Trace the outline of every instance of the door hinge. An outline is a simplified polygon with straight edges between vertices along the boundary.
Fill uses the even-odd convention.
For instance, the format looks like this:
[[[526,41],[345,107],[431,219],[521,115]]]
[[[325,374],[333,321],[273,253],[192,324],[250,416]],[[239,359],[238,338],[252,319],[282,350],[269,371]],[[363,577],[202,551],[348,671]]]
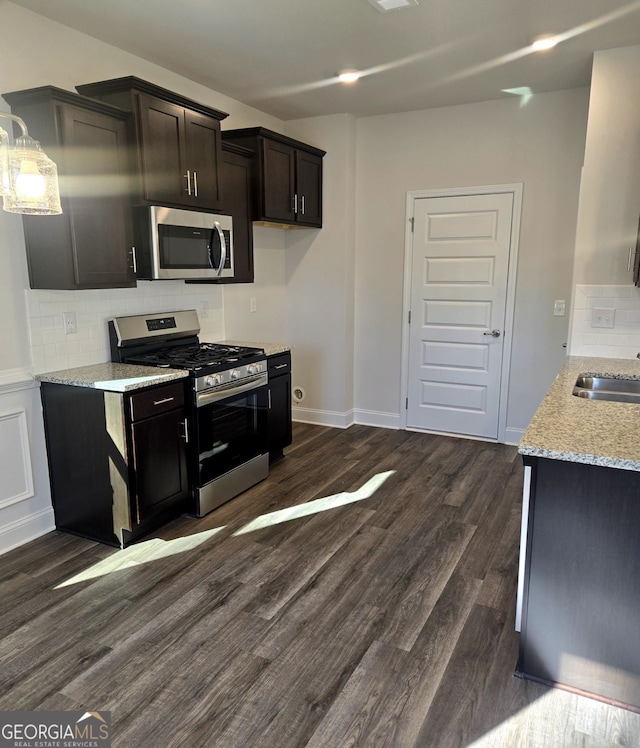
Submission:
[[[405,400],[405,409],[408,410],[408,396]]]
[[[409,220],[411,224],[411,231],[413,234],[414,230],[414,226],[415,218],[413,217],[412,216]]]
[[[409,309],[408,316],[408,324],[411,324],[411,312]]]

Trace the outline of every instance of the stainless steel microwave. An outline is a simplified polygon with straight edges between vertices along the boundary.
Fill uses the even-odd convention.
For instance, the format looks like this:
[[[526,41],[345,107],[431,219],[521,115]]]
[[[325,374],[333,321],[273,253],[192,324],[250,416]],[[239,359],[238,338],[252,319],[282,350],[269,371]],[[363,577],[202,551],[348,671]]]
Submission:
[[[156,206],[135,206],[133,210],[136,274],[137,278],[143,280],[169,280],[174,279],[197,280],[213,280],[234,277],[233,239],[232,216]]]

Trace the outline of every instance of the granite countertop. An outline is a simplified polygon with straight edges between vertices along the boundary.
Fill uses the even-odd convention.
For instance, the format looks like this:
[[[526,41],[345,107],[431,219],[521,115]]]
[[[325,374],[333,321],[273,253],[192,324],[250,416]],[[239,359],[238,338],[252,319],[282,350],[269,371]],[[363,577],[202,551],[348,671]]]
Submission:
[[[265,355],[270,356],[288,352],[294,347],[288,344],[257,342],[251,342],[236,340],[224,340],[222,341],[216,341],[222,344],[229,345],[234,345],[252,347],[261,348],[265,351]]]
[[[126,392],[185,378],[189,376],[188,371],[162,368],[158,369],[147,366],[138,366],[129,364],[111,363],[102,363],[93,365],[79,367],[51,372],[46,372],[35,375],[36,379],[42,382],[56,383],[119,392]]]
[[[526,430],[519,444],[520,454],[629,470],[640,471],[640,408],[638,404],[580,398],[571,394],[577,377],[581,374],[640,380],[640,361],[633,359],[621,359],[569,356]]]

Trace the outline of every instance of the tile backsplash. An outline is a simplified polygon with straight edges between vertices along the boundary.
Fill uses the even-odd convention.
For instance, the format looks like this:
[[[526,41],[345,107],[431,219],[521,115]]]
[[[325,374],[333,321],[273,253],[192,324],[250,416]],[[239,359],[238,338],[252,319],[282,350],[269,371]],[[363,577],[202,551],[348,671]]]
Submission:
[[[196,309],[201,327],[200,339],[211,342],[224,338],[223,290],[220,286],[189,284],[180,281],[142,282],[136,288],[63,291],[25,290],[28,313],[34,373],[44,372],[109,361],[110,355],[107,321],[113,317],[148,313],[168,312],[173,310]],[[65,312],[75,312],[78,332],[66,335],[62,317]]]
[[[640,350],[640,290],[632,285],[605,285],[601,286],[587,285],[577,285],[575,290],[572,325],[569,350],[570,355],[621,358],[635,358]],[[612,328],[593,327],[594,309],[614,310]]]

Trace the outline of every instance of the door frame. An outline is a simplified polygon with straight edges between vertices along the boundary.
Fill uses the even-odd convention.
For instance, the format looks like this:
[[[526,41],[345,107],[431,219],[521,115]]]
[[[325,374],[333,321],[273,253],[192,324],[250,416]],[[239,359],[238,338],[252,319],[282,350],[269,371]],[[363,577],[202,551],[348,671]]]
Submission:
[[[406,194],[403,303],[401,374],[400,428],[407,431],[407,414],[409,363],[409,338],[410,332],[409,313],[411,305],[411,289],[413,253],[413,219],[415,215],[415,200],[427,198],[470,196],[486,194],[511,193],[513,197],[513,203],[506,296],[505,321],[500,386],[498,421],[498,436],[496,441],[506,443],[508,393],[511,362],[513,326],[515,307],[516,285],[523,188],[522,183],[469,187],[420,190],[410,190]],[[449,434],[457,437],[476,438],[461,434]],[[441,434],[445,432],[433,432]]]

